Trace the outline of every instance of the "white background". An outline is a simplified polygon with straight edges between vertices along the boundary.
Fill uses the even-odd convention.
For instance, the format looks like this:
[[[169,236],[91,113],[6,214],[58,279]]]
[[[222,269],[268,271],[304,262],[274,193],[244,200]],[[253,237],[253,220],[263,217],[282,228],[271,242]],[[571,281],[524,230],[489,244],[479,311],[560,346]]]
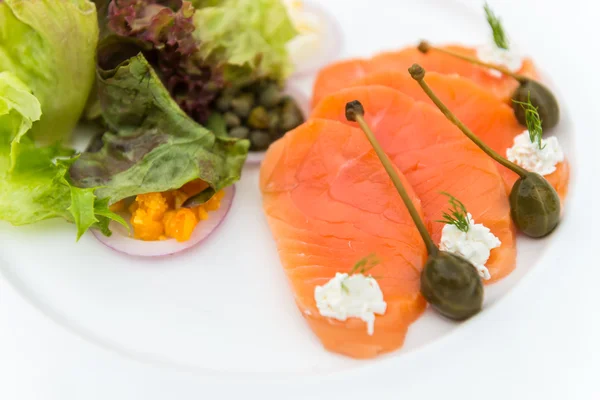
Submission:
[[[503,18],[507,29],[534,58],[560,89],[562,100],[567,103],[571,118],[576,121],[576,163],[577,185],[570,200],[573,205],[550,250],[542,256],[541,266],[530,272],[513,291],[465,329],[459,330],[418,352],[372,364],[321,380],[277,381],[214,380],[194,373],[158,367],[127,359],[95,346],[73,335],[42,315],[27,302],[0,276],[0,399],[17,400],[175,399],[363,399],[367,398],[420,399],[438,398],[453,399],[600,399],[600,294],[599,219],[600,170],[597,166],[600,129],[600,108],[596,97],[600,90],[597,64],[600,47],[597,41],[597,3],[588,0],[554,1],[498,0],[489,2]],[[353,14],[350,0],[328,0],[325,5],[347,19]],[[356,2],[357,7],[379,7],[384,14],[386,7],[401,7],[405,0]]]

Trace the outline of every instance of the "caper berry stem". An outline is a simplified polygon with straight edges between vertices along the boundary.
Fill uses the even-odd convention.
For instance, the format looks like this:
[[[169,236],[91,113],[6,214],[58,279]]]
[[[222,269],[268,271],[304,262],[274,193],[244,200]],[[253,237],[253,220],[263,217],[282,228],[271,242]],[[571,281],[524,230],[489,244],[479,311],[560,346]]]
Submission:
[[[371,144],[402,199],[422,238],[426,246],[429,256],[438,254],[438,248],[433,241],[429,233],[418,212],[405,189],[400,178],[397,173],[393,164],[382,148],[372,131],[364,119],[364,109],[362,105],[359,101],[355,100],[346,104],[346,118],[350,121],[357,122]]]
[[[523,177],[528,174],[528,171],[503,157],[488,146],[482,141],[465,125],[453,114],[437,96],[425,81],[424,77],[426,73],[424,69],[418,64],[414,64],[409,70],[412,78],[416,80],[424,91],[446,117],[449,120],[455,125],[472,141],[482,150],[500,164],[516,173],[521,177]]]
[[[418,50],[425,54],[430,51],[433,50],[471,63],[477,65],[491,69],[497,70],[503,74],[511,77],[515,79],[520,83],[522,83],[528,80],[528,78],[522,75],[513,72],[502,66],[495,64],[485,62],[473,57],[465,55],[446,49],[440,47],[432,46],[429,42],[425,41],[421,41],[418,46]]]

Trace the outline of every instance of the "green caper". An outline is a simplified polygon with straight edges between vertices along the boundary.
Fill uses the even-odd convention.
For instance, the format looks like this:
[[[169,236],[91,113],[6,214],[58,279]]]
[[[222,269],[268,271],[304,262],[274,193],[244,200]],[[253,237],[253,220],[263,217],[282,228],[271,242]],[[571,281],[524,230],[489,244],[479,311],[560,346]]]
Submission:
[[[537,108],[542,124],[542,129],[548,129],[552,128],[558,124],[560,117],[560,112],[558,103],[555,97],[548,88],[535,80],[525,79],[520,84],[513,94],[513,107],[514,113],[517,119],[522,125],[526,126],[525,110],[519,104],[527,102],[529,98],[533,106]]]
[[[225,123],[228,128],[233,128],[241,125],[241,120],[235,113],[231,112],[225,112],[223,116],[224,120]]]
[[[514,185],[510,194],[511,216],[517,228],[530,237],[538,238],[546,236],[554,230],[560,221],[561,210],[560,199],[554,188],[549,184],[547,180],[538,174],[530,172],[518,179]]]
[[[251,145],[251,150],[256,151],[262,151],[267,149],[271,143],[271,137],[266,131],[256,130],[251,132],[249,137]]]
[[[259,129],[265,129],[269,127],[269,116],[267,111],[264,106],[259,106],[253,108],[249,115],[247,123],[250,128]]]
[[[244,139],[248,138],[250,131],[247,127],[240,126],[234,128],[229,131],[229,136],[235,138],[240,139]]]
[[[265,87],[261,90],[259,97],[259,104],[267,108],[272,108],[276,106],[281,102],[282,98],[282,94],[277,84],[275,83],[270,83]]]
[[[406,191],[394,165],[381,147],[375,136],[364,119],[364,109],[361,103],[356,100],[346,104],[346,118],[350,121],[357,122],[367,137],[395,186],[415,224],[426,246],[429,257],[421,274],[421,292],[426,300],[439,312],[446,317],[456,320],[463,320],[472,316],[481,310],[483,301],[483,285],[476,269],[470,262],[463,258],[447,252],[440,251],[433,241],[409,195]]]
[[[281,118],[280,114],[276,111],[271,111],[267,114],[269,114],[269,120],[268,129],[271,135],[279,136],[281,134],[280,129]]]
[[[281,112],[281,130],[285,132],[292,130],[298,126],[303,123],[304,119],[301,111],[294,100],[290,98],[285,98]]]
[[[233,111],[237,115],[242,118],[247,118],[254,105],[255,99],[253,93],[243,93],[233,98],[231,102],[231,107]]]
[[[482,281],[477,271],[470,262],[459,256],[442,251],[429,257],[421,273],[421,292],[426,300],[441,314],[453,320],[464,320],[479,312],[482,307],[484,290]]]

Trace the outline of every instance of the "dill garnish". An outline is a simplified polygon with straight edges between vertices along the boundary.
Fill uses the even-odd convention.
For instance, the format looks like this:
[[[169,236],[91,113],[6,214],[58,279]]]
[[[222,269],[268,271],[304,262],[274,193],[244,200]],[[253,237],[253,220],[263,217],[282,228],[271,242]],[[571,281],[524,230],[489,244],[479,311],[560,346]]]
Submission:
[[[364,274],[380,263],[379,259],[374,254],[370,254],[357,262],[350,271],[348,275],[352,275],[358,273]]]
[[[525,112],[525,118],[526,126],[529,132],[529,136],[532,143],[537,144],[540,150],[546,146],[542,144],[542,138],[543,134],[542,121],[539,114],[537,107],[533,106],[530,99],[530,93],[528,93],[528,97],[526,102],[524,102],[513,100],[513,101],[521,106]]]
[[[509,49],[508,41],[500,20],[494,13],[487,3],[483,6],[486,14],[487,20],[492,30],[494,42],[495,42],[496,46],[502,49],[507,50]]]
[[[440,192],[449,198],[449,202],[450,206],[449,212],[443,212],[443,219],[436,221],[450,225],[456,226],[460,231],[464,232],[468,232],[470,226],[466,208],[463,203],[453,196],[445,192]]]

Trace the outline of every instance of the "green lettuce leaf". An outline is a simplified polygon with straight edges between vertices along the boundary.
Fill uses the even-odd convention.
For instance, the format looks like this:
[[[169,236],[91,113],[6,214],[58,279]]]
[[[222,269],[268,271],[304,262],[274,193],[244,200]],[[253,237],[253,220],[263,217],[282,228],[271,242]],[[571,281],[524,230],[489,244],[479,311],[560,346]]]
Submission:
[[[194,34],[199,44],[200,54],[205,58],[225,66],[225,80],[235,84],[241,84],[261,78],[267,78],[282,81],[288,77],[293,69],[286,47],[287,42],[296,36],[297,32],[289,17],[286,9],[280,0],[222,0],[206,2],[192,2],[197,6],[204,7],[197,10],[194,17],[196,29]]]
[[[2,0],[0,4],[0,71],[8,71],[13,73],[30,88],[40,102],[43,115],[31,130],[32,137],[48,143],[68,137],[75,126],[84,108],[94,80],[95,60],[95,51],[99,33],[95,5],[87,0],[37,0],[33,1],[15,0]]]
[[[76,159],[72,150],[66,149],[58,145],[38,147],[26,133],[41,116],[40,102],[33,96],[24,83],[11,73],[3,72],[0,76],[0,220],[4,220],[18,226],[29,224],[52,218],[63,218],[77,225],[78,238],[91,227],[97,227],[107,234],[110,220],[116,220],[121,223],[126,224],[120,217],[109,210],[107,201],[97,199],[94,193],[95,188],[84,189],[72,186],[68,176],[68,169]]]
[[[217,136],[188,117],[175,102],[143,55],[139,54],[113,67],[117,62],[114,57],[128,54],[123,46],[117,46],[118,54],[99,54],[100,66],[98,73],[98,91],[104,119],[109,129],[102,137],[102,147],[81,154],[70,169],[70,177],[76,186],[84,188],[98,187],[95,194],[102,198],[109,198],[111,204],[127,197],[150,192],[162,192],[179,188],[196,178],[207,182],[216,192],[239,180],[249,145],[248,141]]]

